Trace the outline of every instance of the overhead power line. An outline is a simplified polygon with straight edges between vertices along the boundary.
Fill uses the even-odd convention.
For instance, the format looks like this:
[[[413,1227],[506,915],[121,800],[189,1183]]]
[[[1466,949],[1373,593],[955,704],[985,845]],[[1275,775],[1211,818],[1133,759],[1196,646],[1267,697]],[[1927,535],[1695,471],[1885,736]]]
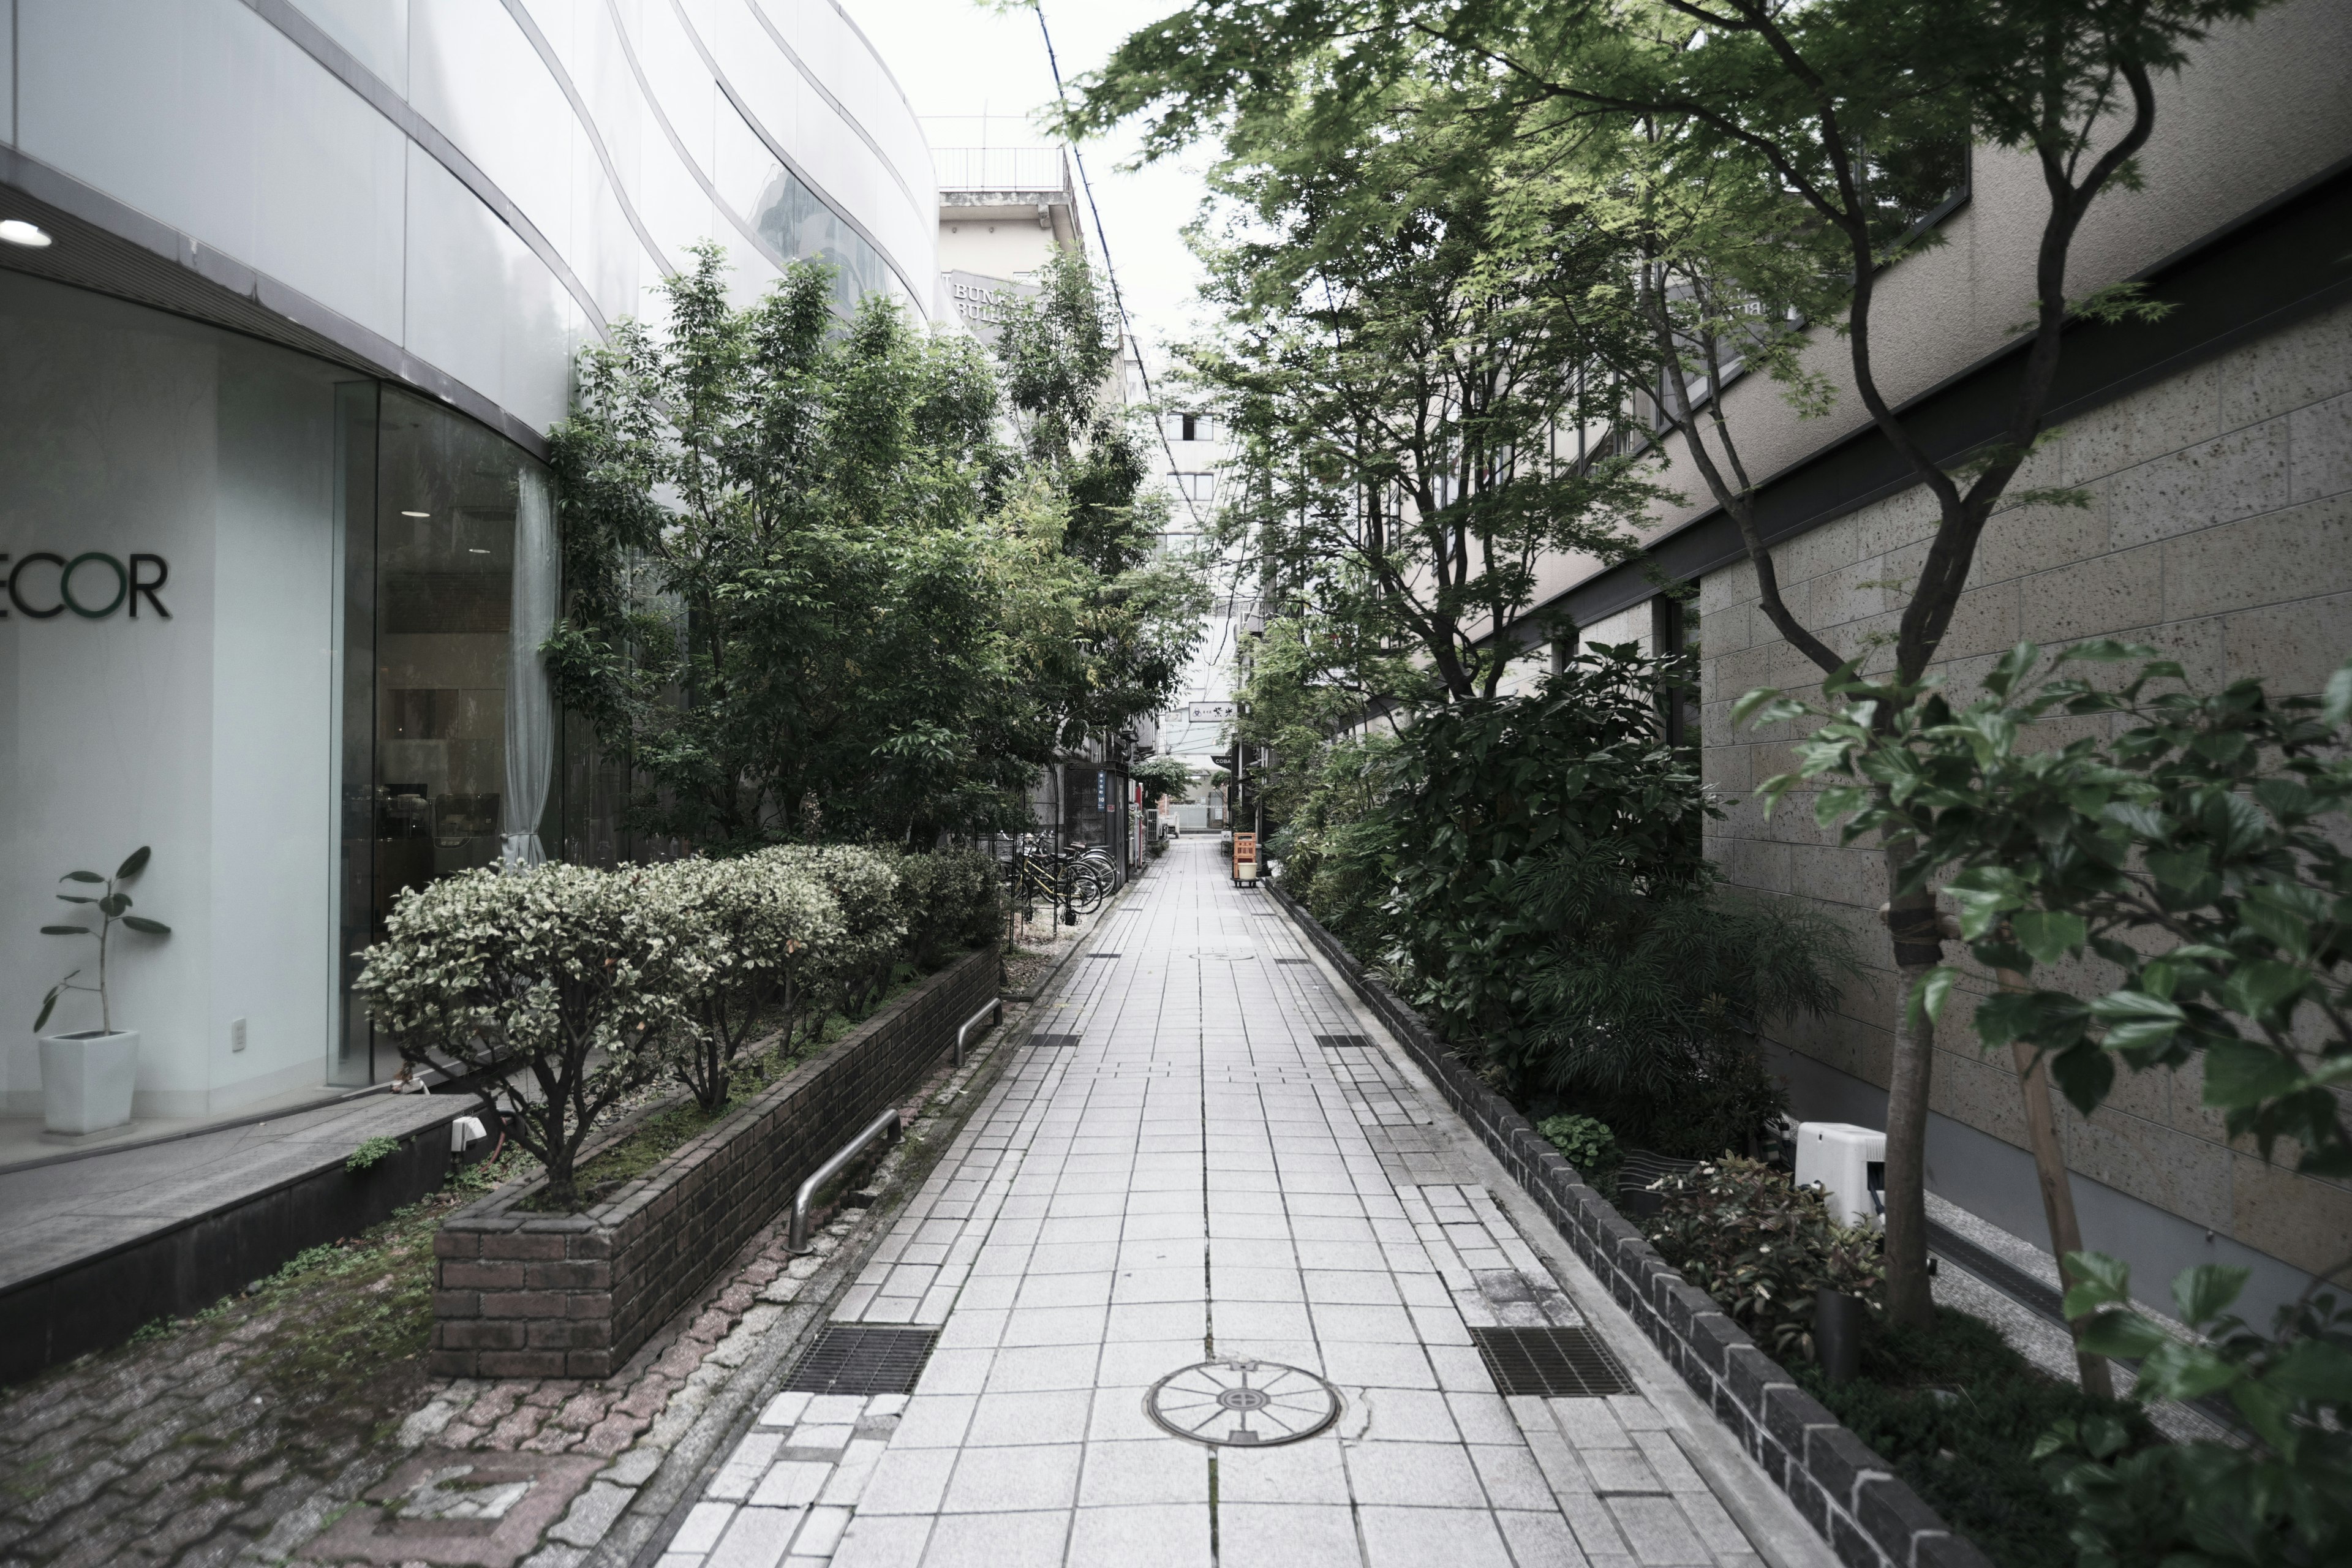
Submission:
[[[1156,400],[1150,375],[1120,289],[1105,228],[1079,148],[1074,141],[1069,148],[1097,237],[1125,340],[1135,346],[1137,365],[1148,401],[1155,405],[1154,421],[1172,479],[1181,472],[1160,415],[1156,410]],[[1067,113],[1066,95],[1055,49],[1041,0],[1033,0],[1033,10],[1038,19],[1059,106]],[[1197,535],[1204,534],[1202,520],[1192,497],[1179,485],[1178,492],[1182,498]]]

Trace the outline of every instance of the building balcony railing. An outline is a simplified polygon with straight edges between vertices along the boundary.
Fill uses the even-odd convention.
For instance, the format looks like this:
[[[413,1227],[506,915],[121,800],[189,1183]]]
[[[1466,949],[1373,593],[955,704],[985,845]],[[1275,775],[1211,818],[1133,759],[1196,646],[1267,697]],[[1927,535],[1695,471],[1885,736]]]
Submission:
[[[939,187],[942,192],[1061,192],[1071,188],[1065,151],[1057,146],[936,148],[933,152]]]

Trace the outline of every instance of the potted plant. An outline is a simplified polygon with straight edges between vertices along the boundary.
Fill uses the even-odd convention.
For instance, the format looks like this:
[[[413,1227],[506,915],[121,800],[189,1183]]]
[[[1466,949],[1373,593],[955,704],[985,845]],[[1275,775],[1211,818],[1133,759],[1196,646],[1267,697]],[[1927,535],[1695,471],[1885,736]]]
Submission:
[[[68,991],[91,992],[100,997],[100,1028],[40,1037],[45,1126],[48,1131],[79,1134],[104,1130],[130,1121],[139,1043],[137,1032],[113,1030],[107,970],[111,932],[118,923],[144,935],[168,936],[171,929],[160,922],[129,913],[132,901],[120,888],[145,869],[152,850],[143,846],[123,861],[111,879],[84,869],[68,872],[59,881],[104,889],[98,896],[68,890],[56,895],[61,901],[95,910],[100,925],[59,924],[43,926],[43,934],[93,937],[98,944],[97,984],[77,984],[83,968],[71,972],[47,994],[34,1026],[37,1033],[47,1024],[60,998]]]

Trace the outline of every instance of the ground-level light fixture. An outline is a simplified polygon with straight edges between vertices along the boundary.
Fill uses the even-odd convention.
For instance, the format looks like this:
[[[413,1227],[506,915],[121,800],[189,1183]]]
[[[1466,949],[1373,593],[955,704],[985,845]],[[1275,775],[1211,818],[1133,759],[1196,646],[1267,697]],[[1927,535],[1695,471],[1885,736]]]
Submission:
[[[12,219],[0,220],[0,241],[21,247],[34,248],[46,247],[52,244],[52,237],[36,224],[25,220]]]
[[[401,515],[412,518],[424,519],[431,517],[429,511],[406,510],[403,510]]]

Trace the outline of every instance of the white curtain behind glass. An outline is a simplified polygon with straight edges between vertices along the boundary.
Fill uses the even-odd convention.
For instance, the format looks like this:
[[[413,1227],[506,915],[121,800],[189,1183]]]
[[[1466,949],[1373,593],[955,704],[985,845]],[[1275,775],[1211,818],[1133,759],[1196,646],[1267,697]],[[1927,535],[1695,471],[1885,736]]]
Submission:
[[[547,477],[535,468],[521,473],[517,513],[505,725],[505,784],[502,863],[511,870],[538,865],[546,858],[536,829],[545,808],[552,773],[555,724],[551,695],[541,647],[551,630],[558,608],[560,562]]]

